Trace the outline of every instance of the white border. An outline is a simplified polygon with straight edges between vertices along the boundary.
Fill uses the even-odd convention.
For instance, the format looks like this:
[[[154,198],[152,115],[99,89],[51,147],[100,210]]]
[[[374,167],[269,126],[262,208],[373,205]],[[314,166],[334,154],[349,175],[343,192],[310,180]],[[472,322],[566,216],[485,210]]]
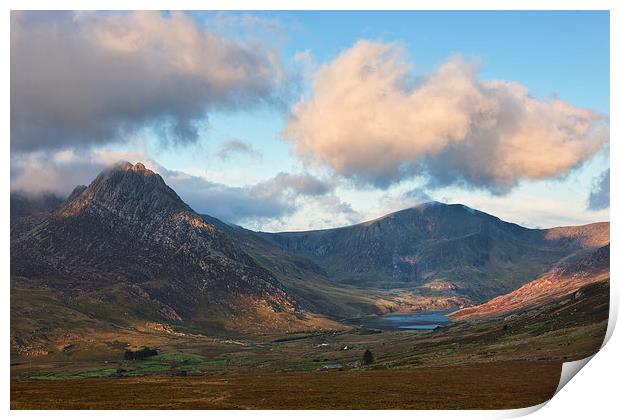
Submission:
[[[173,2],[161,0],[145,1],[93,0],[88,2],[72,0],[58,0],[52,3],[40,0],[9,1],[3,2],[6,8],[3,16],[2,47],[3,60],[4,100],[2,104],[5,138],[2,144],[2,159],[4,170],[1,180],[3,191],[1,211],[4,222],[0,233],[4,262],[1,266],[6,289],[9,281],[9,189],[10,147],[9,143],[10,73],[7,59],[10,54],[9,9],[44,10],[49,8],[99,10],[145,9],[228,10],[309,10],[313,9],[336,10],[344,9],[371,10],[487,10],[610,10],[611,28],[611,93],[610,112],[611,128],[610,144],[611,162],[618,162],[618,152],[614,146],[618,136],[613,120],[617,121],[620,67],[619,62],[620,46],[618,42],[618,2],[609,0],[578,1],[574,0],[505,0],[501,1],[481,0],[466,1],[461,0],[409,1],[395,0],[367,1],[333,0],[329,1],[291,0],[286,2],[275,0],[223,0],[201,1],[182,0]],[[617,337],[609,336],[617,319],[619,291],[616,282],[611,281],[612,302],[606,346],[592,359],[575,380],[570,381],[559,393],[546,404],[529,409],[501,411],[391,411],[387,413],[391,418],[478,419],[515,417],[545,407],[532,414],[531,418],[579,419],[588,418],[610,418],[618,412],[616,385],[619,372],[619,365],[615,355],[620,353],[620,345]],[[298,420],[313,418],[317,413],[309,411],[261,411],[255,412],[219,411],[201,412],[184,411],[181,415],[196,418],[207,416],[211,418],[231,418],[250,416],[257,419],[289,419],[294,415]],[[9,410],[9,298],[9,293],[1,293],[0,305],[5,311],[1,333],[4,340],[4,390],[2,401],[4,410]],[[85,414],[76,411],[20,412],[10,412],[11,417],[27,419],[35,415],[61,419],[79,418]],[[363,420],[378,415],[376,411],[360,411],[353,413],[345,413],[324,411],[319,415],[336,418],[353,415]],[[126,412],[113,413],[123,418],[135,418],[144,414],[155,419],[169,418],[170,412]],[[620,252],[612,245],[611,250],[611,269],[613,278],[620,259]],[[611,172],[611,190],[615,191],[618,184],[618,173],[614,168]],[[87,414],[94,419],[108,417],[110,413],[102,411],[94,411]],[[616,223],[611,224],[612,243],[618,243],[619,238]],[[611,214],[618,206],[617,195],[611,195]]]
[[[3,3],[8,4],[8,9],[39,10],[55,9],[74,10],[138,10],[142,9],[151,10],[259,10],[609,10],[613,9],[614,1],[610,0],[592,0],[588,1],[580,0],[505,0],[500,2],[492,0],[470,0],[466,2],[462,0],[411,0],[407,2],[400,0],[359,0],[352,4],[350,0],[291,0],[284,2],[280,0],[212,0],[208,1],[186,0],[171,1],[167,0],[155,0],[151,1],[141,0],[91,0],[87,2],[76,0],[57,0],[52,3],[44,0],[25,0],[19,1],[9,0]]]

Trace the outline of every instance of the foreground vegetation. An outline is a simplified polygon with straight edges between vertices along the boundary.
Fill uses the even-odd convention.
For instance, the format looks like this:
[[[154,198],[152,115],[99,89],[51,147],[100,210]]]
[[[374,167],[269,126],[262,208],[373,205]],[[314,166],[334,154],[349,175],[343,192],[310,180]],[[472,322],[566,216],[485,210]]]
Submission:
[[[82,380],[45,383],[38,381],[11,383],[11,408],[16,409],[28,408],[33,409],[146,409],[150,408],[163,409],[328,409],[463,408],[511,408],[538,404],[552,397],[558,382],[561,368],[558,362],[509,362],[445,368],[425,368],[398,370],[343,371],[325,372],[276,372],[249,374],[230,374],[225,376],[184,378],[155,376],[139,378]]]
[[[462,322],[434,331],[379,331],[347,326],[337,330],[228,337],[180,333],[157,329],[120,329],[114,332],[94,331],[85,339],[44,356],[12,356],[11,407],[22,408],[516,408],[541,403],[552,396],[558,383],[562,362],[584,358],[599,350],[606,331],[610,283],[602,282],[585,287],[577,296],[502,318]],[[148,345],[159,349],[158,355],[141,360],[123,360],[124,350]],[[373,353],[372,361],[361,363],[367,349]]]

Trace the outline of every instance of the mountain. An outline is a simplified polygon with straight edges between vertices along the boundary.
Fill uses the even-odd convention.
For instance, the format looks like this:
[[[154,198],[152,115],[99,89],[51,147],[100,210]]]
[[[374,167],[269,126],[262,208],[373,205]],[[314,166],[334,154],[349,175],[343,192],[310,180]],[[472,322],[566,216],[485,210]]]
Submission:
[[[149,328],[164,331],[211,333],[284,332],[343,327],[337,320],[371,314],[471,306],[511,292],[557,267],[577,261],[609,243],[609,223],[541,230],[524,228],[464,206],[429,203],[354,226],[310,232],[267,233],[254,232],[193,211],[159,176],[142,165],[123,162],[101,173],[89,186],[78,186],[64,202],[46,206],[23,206],[37,211],[14,211],[11,216],[11,348],[34,355],[53,342],[66,342],[66,337],[91,331],[107,331],[122,328],[139,331]]]
[[[549,229],[528,229],[459,204],[450,205],[433,202],[390,214],[381,218],[349,227],[306,232],[260,233],[262,237],[286,251],[309,259],[326,270],[327,275],[336,282],[364,287],[409,289],[424,294],[459,294],[481,302],[513,290],[545,272],[559,260],[576,252],[601,246],[609,242],[609,223],[598,223],[586,226]]]
[[[451,314],[452,318],[460,320],[464,319],[497,316],[501,316],[513,312],[558,301],[565,298],[579,293],[580,289],[592,284],[609,280],[610,276],[610,246],[608,244],[593,251],[588,251],[561,261],[552,269],[540,277],[507,294],[495,298],[481,305],[462,309]]]
[[[220,228],[206,221],[183,202],[161,177],[139,163],[135,165],[123,162],[102,173],[86,188],[80,187],[56,210],[27,230],[13,229],[11,240],[11,274],[15,281],[54,291],[70,307],[91,317],[125,325],[136,320],[150,320],[189,325],[203,330],[211,328],[233,328],[249,330],[285,330],[291,327],[309,325],[309,316],[275,277],[239,248]]]
[[[303,307],[315,313],[325,314],[334,319],[352,318],[372,314],[381,314],[391,312],[401,312],[444,309],[471,305],[472,301],[468,297],[451,294],[444,296],[415,294],[410,291],[397,289],[386,289],[361,288],[350,285],[333,282],[324,268],[307,258],[284,250],[256,232],[237,226],[224,223],[217,219],[207,215],[201,215],[205,220],[217,226],[231,238],[260,265],[271,272],[296,298]]]

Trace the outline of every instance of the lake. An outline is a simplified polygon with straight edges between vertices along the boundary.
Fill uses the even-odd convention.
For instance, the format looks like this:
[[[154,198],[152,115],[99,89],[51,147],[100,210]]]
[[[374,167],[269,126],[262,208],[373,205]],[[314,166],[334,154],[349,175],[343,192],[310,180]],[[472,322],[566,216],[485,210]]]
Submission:
[[[389,330],[433,330],[441,326],[449,325],[453,320],[446,315],[454,311],[459,308],[437,311],[426,311],[406,313],[395,313],[379,316],[373,316],[350,319],[343,321],[346,323],[356,325],[362,327],[374,329]]]

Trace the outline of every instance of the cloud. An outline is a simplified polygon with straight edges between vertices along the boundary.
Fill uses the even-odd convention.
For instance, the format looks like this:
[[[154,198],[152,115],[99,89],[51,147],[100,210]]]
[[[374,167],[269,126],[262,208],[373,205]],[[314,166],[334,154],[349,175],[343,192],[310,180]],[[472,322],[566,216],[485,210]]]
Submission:
[[[254,156],[258,157],[260,154],[251,144],[235,139],[230,139],[222,144],[217,151],[217,155],[220,159],[225,160],[229,158],[234,154],[245,154],[250,156]]]
[[[435,201],[423,188],[417,187],[399,194],[387,193],[380,197],[379,201],[381,205],[381,214],[385,214],[390,213],[404,209],[414,207],[420,204]]]
[[[144,163],[148,167],[161,175],[168,185],[175,190],[184,201],[199,213],[210,215],[231,223],[241,224],[253,228],[274,225],[287,226],[282,219],[297,212],[311,200],[325,209],[347,213],[352,211],[349,205],[332,196],[332,186],[309,174],[291,174],[282,172],[257,184],[237,187],[209,181],[205,178],[166,168],[139,152],[120,152],[101,148],[83,152],[77,152],[70,149],[54,152],[38,152],[15,154],[11,156],[11,191],[25,193],[31,196],[53,193],[65,198],[78,185],[83,184],[87,185],[103,170],[121,160]]]
[[[593,186],[588,199],[588,210],[602,210],[610,207],[610,169],[608,169],[601,173],[594,181]]]
[[[258,197],[273,198],[282,196],[287,194],[295,196],[315,196],[324,195],[331,191],[332,187],[327,183],[309,174],[292,174],[281,172],[274,177],[266,181],[261,182],[253,186],[251,190],[254,195]]]
[[[296,208],[294,202],[288,202],[277,197],[260,197],[253,194],[251,187],[233,187],[209,181],[201,177],[194,176],[178,171],[167,170],[160,168],[159,172],[167,183],[175,190],[184,201],[198,213],[209,215],[230,223],[250,225],[257,220],[279,218],[294,212]]]
[[[324,165],[341,175],[359,182],[385,188],[404,179],[418,175],[427,178],[429,188],[457,184],[470,187],[485,188],[495,193],[506,193],[521,181],[554,178],[565,174],[597,152],[609,138],[607,120],[603,115],[573,106],[558,99],[540,100],[530,96],[526,87],[516,82],[479,80],[477,67],[457,56],[442,64],[434,73],[414,79],[410,64],[404,58],[403,48],[400,44],[360,41],[331,62],[321,67],[313,80],[311,96],[296,103],[282,137],[294,143],[296,152],[306,163]]]
[[[349,221],[358,219],[359,213],[353,209],[350,203],[343,202],[339,197],[334,194],[322,196],[316,200],[319,205],[328,210],[327,212],[330,216],[345,215]]]
[[[270,31],[277,35],[281,35],[286,27],[281,20],[264,16],[260,16],[254,13],[244,12],[221,12],[221,11],[208,16],[207,21],[220,30],[225,30],[229,29],[235,31],[253,29],[260,29]]]
[[[292,60],[292,64],[298,68],[299,74],[303,75],[307,79],[311,79],[312,75],[316,72],[317,65],[309,49],[305,50],[299,51],[294,54]]]
[[[415,205],[431,201],[434,200],[421,188],[418,187],[407,191],[403,194],[403,198],[408,200]]]
[[[292,80],[283,68],[276,53],[255,42],[247,42],[222,36],[200,26],[189,16],[181,12],[105,12],[89,13],[45,12],[15,12],[11,14],[11,146],[14,151],[52,150],[75,146],[95,146],[121,140],[127,135],[146,127],[156,128],[166,138],[174,142],[196,141],[201,122],[214,110],[247,108],[261,103],[280,105],[285,101],[287,84]]]
[[[263,223],[257,223],[254,225],[255,229],[274,232],[311,230],[333,228],[350,225],[358,223],[362,220],[362,214],[353,209],[350,203],[342,201],[340,197],[334,192],[321,196],[309,196],[303,197],[299,200],[296,211],[285,218],[268,220]]]
[[[447,201],[452,204],[465,204],[470,207],[488,213],[505,221],[512,222],[530,228],[549,228],[561,226],[577,226],[604,220],[599,216],[593,217],[581,207],[575,204],[574,197],[564,197],[560,194],[541,194],[524,189],[520,189],[515,195],[495,196],[486,193],[478,194],[466,193]]]
[[[326,194],[331,190],[326,184],[310,175],[281,173],[257,184],[240,187],[233,187],[209,181],[201,177],[194,176],[178,171],[172,171],[159,167],[159,172],[169,185],[197,212],[210,215],[228,222],[254,227],[265,223],[273,219],[279,219],[298,211],[300,198],[317,196]]]
[[[56,152],[36,152],[24,154],[11,154],[11,177],[10,188],[12,192],[22,192],[31,195],[37,195],[51,193],[66,197],[78,185],[88,183],[101,171],[108,165],[96,155],[79,156],[69,149]]]

